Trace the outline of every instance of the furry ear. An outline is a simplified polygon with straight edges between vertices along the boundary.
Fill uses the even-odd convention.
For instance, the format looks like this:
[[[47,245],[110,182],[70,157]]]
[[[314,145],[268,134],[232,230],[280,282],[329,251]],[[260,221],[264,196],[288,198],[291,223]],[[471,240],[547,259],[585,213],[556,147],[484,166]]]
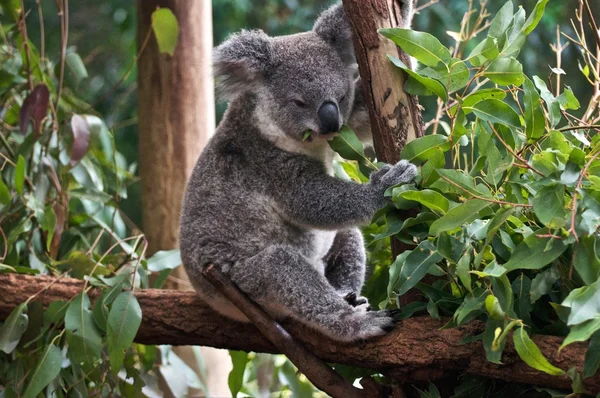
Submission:
[[[214,49],[213,56],[213,69],[219,97],[225,100],[230,100],[243,93],[253,89],[258,82],[266,75],[272,64],[272,58],[271,39],[261,30],[248,31],[243,29],[241,32],[230,36],[226,41]]]
[[[355,56],[352,38],[352,31],[344,10],[342,4],[336,4],[323,12],[316,21],[313,28],[314,32],[327,42],[334,47],[342,59],[344,63],[349,64],[355,63]]]

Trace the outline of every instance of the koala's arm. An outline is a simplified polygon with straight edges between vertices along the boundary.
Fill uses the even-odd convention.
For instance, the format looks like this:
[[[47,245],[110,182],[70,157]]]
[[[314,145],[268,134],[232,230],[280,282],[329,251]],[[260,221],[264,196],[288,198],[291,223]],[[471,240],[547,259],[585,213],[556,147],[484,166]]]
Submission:
[[[320,229],[339,229],[368,223],[376,211],[387,203],[384,193],[386,189],[397,184],[410,182],[416,175],[416,167],[404,160],[393,166],[387,166],[376,172],[372,173],[369,183],[361,184],[345,181],[329,176],[321,165],[307,163],[287,170],[282,176],[284,180],[278,183],[275,179],[271,188],[272,194],[278,206],[285,216],[292,222]],[[285,187],[281,184],[285,180]]]

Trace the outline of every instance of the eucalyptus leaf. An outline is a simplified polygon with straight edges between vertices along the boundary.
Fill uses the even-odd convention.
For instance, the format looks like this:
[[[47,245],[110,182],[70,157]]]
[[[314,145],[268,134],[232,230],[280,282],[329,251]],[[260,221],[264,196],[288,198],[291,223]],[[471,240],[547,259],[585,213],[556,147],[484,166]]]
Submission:
[[[526,363],[533,368],[554,376],[559,376],[566,373],[562,370],[552,365],[543,355],[535,343],[531,340],[524,327],[520,327],[513,333],[513,340],[515,348],[521,359]]]

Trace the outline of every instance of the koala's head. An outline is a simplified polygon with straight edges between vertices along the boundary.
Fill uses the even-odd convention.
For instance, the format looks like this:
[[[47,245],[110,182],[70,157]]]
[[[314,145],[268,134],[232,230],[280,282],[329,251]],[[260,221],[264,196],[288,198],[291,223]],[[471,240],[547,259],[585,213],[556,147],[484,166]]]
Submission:
[[[350,115],[354,98],[354,80],[357,71],[355,61],[350,27],[340,4],[325,11],[316,22],[312,31],[286,36],[270,37],[261,31],[243,31],[234,35],[214,50],[214,68],[219,92],[222,98],[231,101],[243,94],[254,94],[257,98],[257,111],[265,122],[275,124],[279,131],[295,139],[302,140],[306,131],[314,131],[311,138],[337,132]]]

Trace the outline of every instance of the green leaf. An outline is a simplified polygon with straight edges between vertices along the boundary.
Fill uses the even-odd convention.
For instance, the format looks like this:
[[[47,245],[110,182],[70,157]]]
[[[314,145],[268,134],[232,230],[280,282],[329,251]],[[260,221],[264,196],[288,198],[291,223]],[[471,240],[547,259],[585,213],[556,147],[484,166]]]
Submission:
[[[496,233],[504,224],[508,219],[514,212],[514,208],[511,206],[504,206],[498,210],[490,222],[486,235],[485,245],[488,245],[492,240]]]
[[[230,350],[229,353],[231,357],[233,367],[229,375],[228,379],[228,383],[231,394],[235,398],[242,387],[245,370],[248,362],[248,353],[241,351],[234,351]]]
[[[22,194],[26,171],[26,167],[25,160],[22,155],[19,155],[15,170],[15,178],[14,182],[15,186],[15,189],[20,196]]]
[[[123,292],[116,298],[111,307],[108,318],[107,342],[108,344],[109,358],[112,370],[114,374],[118,373],[122,366],[125,356],[125,352],[131,345],[141,323],[142,316],[141,309],[137,300],[131,291]]]
[[[563,93],[559,95],[556,99],[564,109],[569,110],[575,110],[579,109],[581,105],[578,100],[575,96],[572,90],[569,86],[565,86],[565,89]]]
[[[75,85],[79,84],[80,82],[88,77],[88,73],[84,63],[80,56],[75,52],[69,52],[65,58],[65,63],[67,74],[67,76],[73,83]]]
[[[530,299],[532,304],[536,302],[540,298],[550,292],[554,284],[560,277],[557,267],[552,267],[537,274],[535,278],[532,280],[531,284]]]
[[[533,208],[536,215],[541,222],[546,226],[553,229],[563,227],[566,223],[567,213],[565,209],[565,187],[561,184],[552,184],[544,187],[537,192],[533,199]]]
[[[331,148],[343,158],[349,160],[363,161],[365,158],[365,154],[363,146],[360,140],[351,129],[344,125],[337,135],[332,140],[328,141]]]
[[[484,71],[484,76],[490,79],[494,83],[501,85],[512,85],[519,86],[524,83],[523,67],[515,58],[511,57],[509,58],[499,58],[493,61]]]
[[[147,269],[152,272],[158,272],[162,271],[166,269],[173,269],[177,267],[182,264],[182,262],[179,249],[175,249],[171,250],[163,251],[158,251],[147,260]]]
[[[488,36],[499,39],[502,37],[510,25],[512,21],[513,17],[513,5],[512,1],[507,1],[504,5],[498,12],[491,22],[489,31],[488,32]]]
[[[582,323],[577,325],[572,326],[569,333],[565,339],[560,347],[560,351],[561,350],[568,345],[576,342],[580,342],[587,341],[596,331],[600,330],[600,318],[595,318]]]
[[[400,272],[398,283],[396,287],[398,295],[402,295],[417,284],[426,274],[430,266],[442,260],[442,256],[437,253],[436,248],[431,242],[426,240],[420,243],[418,247],[413,250],[406,258]]]
[[[522,29],[526,35],[530,34],[536,27],[543,15],[545,7],[549,0],[538,0],[533,12],[530,15]]]
[[[494,346],[494,342],[496,339],[496,335],[498,328],[501,332],[504,327],[505,320],[500,320],[500,321],[488,318],[485,330],[483,334],[483,343],[486,354],[486,359],[491,362],[498,364],[502,364],[501,360],[502,352],[506,343],[506,339],[502,339],[501,341],[497,342],[497,346]]]
[[[452,92],[460,89],[466,86],[470,78],[470,72],[465,62],[457,58],[452,58],[447,68],[445,65],[441,67],[428,67],[418,70],[417,73],[422,76],[434,79],[442,83],[446,89],[447,92]]]
[[[427,135],[408,142],[401,152],[401,158],[417,165],[427,160],[439,149],[445,151],[449,149],[451,144],[446,136],[438,134],[433,135]]]
[[[13,310],[0,328],[0,349],[7,354],[12,353],[17,346],[23,334],[27,330],[28,324],[27,306],[26,303],[22,303],[13,309]]]
[[[59,348],[52,344],[47,347],[34,370],[28,378],[29,383],[23,395],[23,398],[34,398],[60,374],[62,358]]]
[[[540,94],[545,103],[548,110],[550,125],[551,128],[554,128],[560,121],[562,116],[559,102],[548,89],[545,82],[537,76],[533,76],[533,80],[536,86],[540,92]]]
[[[478,44],[472,51],[469,55],[467,59],[471,61],[474,66],[479,66],[487,60],[493,60],[497,58],[499,54],[498,41],[495,37],[488,36]]]
[[[474,178],[466,174],[462,170],[446,169],[438,169],[437,172],[443,180],[451,184],[452,188],[449,192],[454,192],[463,195],[468,193],[474,196],[485,197],[490,197],[489,191],[483,192],[479,191],[479,187],[476,184]]]
[[[387,289],[388,296],[390,296],[395,289],[399,282],[400,277],[400,273],[406,261],[406,257],[413,251],[407,250],[397,256],[395,260],[390,267],[389,272],[389,281]]]
[[[446,102],[448,98],[448,95],[445,86],[439,81],[435,79],[423,76],[413,70],[405,65],[399,58],[389,55],[387,56],[392,62],[395,66],[401,69],[409,75],[409,76],[427,89],[426,91],[417,93],[414,92],[410,94],[428,95],[427,92],[428,91],[436,95]]]
[[[410,29],[389,28],[378,30],[382,35],[390,39],[400,47],[408,54],[412,56],[424,65],[431,66],[435,66],[440,62],[447,65],[451,59],[451,54],[449,50],[439,42],[439,40],[429,33],[415,31]]]
[[[495,296],[490,294],[486,297],[485,302],[485,307],[491,319],[498,320],[503,320],[505,317],[505,313],[502,309],[498,300]]]
[[[10,190],[9,189],[1,178],[0,179],[0,204],[2,205],[6,205],[10,204],[11,200]]]
[[[278,374],[280,382],[290,388],[293,397],[304,398],[308,398],[313,397],[314,391],[311,383],[306,379],[303,380],[298,377],[298,371],[290,361],[286,360],[279,370]],[[336,370],[339,374],[340,369],[336,365]],[[348,367],[349,369],[355,370],[355,368]]]
[[[597,371],[600,366],[600,332],[596,332],[592,337],[585,355],[583,373],[584,378],[588,378],[593,376]]]
[[[495,88],[489,88],[473,92],[466,97],[462,101],[462,106],[465,113],[471,113],[474,105],[484,100],[489,99],[503,100],[507,96],[503,89]]]
[[[483,307],[486,300],[486,296],[488,296],[488,292],[484,290],[482,291],[477,291],[477,295],[470,294],[466,295],[463,302],[460,306],[455,312],[454,317],[458,326],[462,324],[469,315]]]
[[[600,275],[600,260],[597,254],[597,243],[598,239],[596,235],[581,236],[578,242],[576,242],[574,250],[573,263],[575,269],[586,285],[590,285],[597,281]]]
[[[537,140],[545,133],[545,117],[541,105],[540,97],[533,83],[530,79],[526,78],[525,79],[523,87],[524,91],[524,116],[526,128],[525,130],[526,136],[528,140]]]
[[[449,231],[460,227],[464,224],[468,223],[478,218],[478,212],[489,206],[489,202],[476,199],[473,199],[451,209],[442,217],[434,222],[430,227],[429,233],[433,236],[437,236],[442,232]]]
[[[567,323],[569,325],[577,325],[592,319],[600,318],[600,280],[599,280],[589,286],[572,290],[565,300],[560,305],[571,308]]]
[[[160,8],[152,13],[152,28],[156,37],[160,53],[165,53],[171,56],[173,55],[177,45],[179,33],[179,25],[175,16],[171,10],[167,8]]]
[[[523,327],[519,327],[513,334],[513,340],[515,348],[521,359],[528,365],[533,368],[554,376],[565,375],[564,371],[552,365],[543,355],[535,343],[531,339]]]
[[[520,127],[521,123],[518,114],[507,104],[499,100],[493,99],[486,99],[475,104],[471,109],[475,114],[478,117],[483,120],[493,123],[497,123],[514,127]],[[464,105],[462,109],[465,109]]]
[[[67,340],[69,347],[68,354],[72,364],[75,366],[81,366],[85,373],[91,372],[97,365],[102,347],[102,337],[95,323],[92,312],[90,308],[91,303],[86,293],[82,291],[70,304],[65,315],[65,328],[67,331]]]
[[[519,244],[508,262],[503,265],[509,271],[517,269],[539,269],[552,262],[560,256],[565,251],[567,247],[562,240],[548,237],[537,237],[536,234],[547,234],[547,229],[542,229],[528,236]]]
[[[438,211],[444,213],[448,210],[450,202],[444,196],[437,192],[432,190],[425,189],[420,191],[405,191],[398,195],[405,199],[414,201],[418,202],[427,207],[433,210]]]

